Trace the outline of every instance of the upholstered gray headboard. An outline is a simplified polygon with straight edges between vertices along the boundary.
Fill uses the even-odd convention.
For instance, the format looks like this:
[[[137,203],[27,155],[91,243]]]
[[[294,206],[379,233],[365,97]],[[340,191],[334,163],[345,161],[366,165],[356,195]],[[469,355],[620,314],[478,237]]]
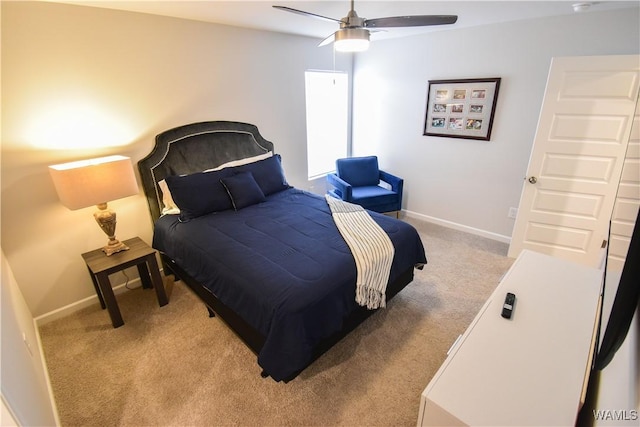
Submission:
[[[217,167],[228,162],[267,153],[275,148],[273,143],[263,138],[255,125],[240,122],[220,121],[212,121],[188,124],[171,129],[156,135],[155,145],[150,154],[138,162],[138,167],[153,222],[161,215],[162,207],[162,196],[158,182],[171,175],[178,175],[194,173]]]

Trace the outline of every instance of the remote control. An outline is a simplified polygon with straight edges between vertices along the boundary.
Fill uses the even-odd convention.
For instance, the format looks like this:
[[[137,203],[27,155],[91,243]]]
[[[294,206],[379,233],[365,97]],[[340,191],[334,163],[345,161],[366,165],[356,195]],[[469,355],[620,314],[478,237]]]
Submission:
[[[515,296],[514,294],[509,292],[506,295],[501,314],[503,318],[510,319],[512,314],[515,301]]]

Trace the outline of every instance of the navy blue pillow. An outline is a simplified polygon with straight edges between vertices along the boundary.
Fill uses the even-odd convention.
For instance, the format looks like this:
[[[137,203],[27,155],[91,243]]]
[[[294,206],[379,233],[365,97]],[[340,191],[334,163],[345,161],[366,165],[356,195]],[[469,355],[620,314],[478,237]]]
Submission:
[[[281,164],[281,158],[279,154],[275,154],[269,158],[245,165],[232,168],[239,171],[246,172],[251,172],[255,180],[265,196],[290,188],[286,180]]]
[[[248,206],[262,202],[266,200],[265,195],[255,180],[251,172],[241,172],[237,174],[220,180],[222,184],[225,188],[231,200],[233,206],[236,211]]]
[[[173,199],[180,210],[180,220],[185,222],[203,215],[215,212],[227,210],[233,207],[231,201],[227,192],[220,180],[233,174],[232,168],[228,168],[217,171],[203,172],[182,176],[168,176],[165,180],[169,188]]]

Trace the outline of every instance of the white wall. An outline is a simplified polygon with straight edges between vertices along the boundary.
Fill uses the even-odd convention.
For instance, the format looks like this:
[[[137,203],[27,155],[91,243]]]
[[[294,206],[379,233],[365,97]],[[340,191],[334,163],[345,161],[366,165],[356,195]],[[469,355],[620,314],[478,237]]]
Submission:
[[[3,253],[0,253],[1,314],[0,318],[1,332],[0,354],[1,398],[3,405],[2,426],[16,424],[27,426],[47,426],[58,425],[59,421],[53,400],[47,372],[40,345],[38,333],[29,310]]]
[[[449,222],[466,229],[508,241],[515,221],[507,217],[509,208],[518,206],[535,132],[551,59],[555,56],[568,56],[640,53],[640,15],[636,9],[596,12],[439,32],[407,38],[374,42],[368,52],[357,55],[354,67],[354,112],[353,135],[354,155],[379,154],[381,166],[405,178],[405,194],[403,208],[424,218]],[[497,77],[502,78],[491,141],[483,141],[423,136],[428,80]]]
[[[44,2],[2,2],[2,161],[1,165],[2,205],[2,246],[31,311],[37,316],[93,296],[94,290],[80,254],[104,245],[107,239],[92,218],[93,207],[70,212],[59,203],[47,169],[47,165],[111,154],[129,155],[135,163],[150,152],[155,134],[179,125],[206,120],[236,120],[256,124],[265,138],[273,142],[282,156],[288,179],[295,186],[307,189],[304,71],[308,69],[333,69],[332,49],[316,49],[316,39],[143,14]],[[117,236],[122,239],[139,236],[150,244],[152,228],[145,199],[140,195],[109,203],[118,215]],[[336,57],[336,69],[351,72],[351,56]],[[124,282],[123,276],[113,275],[112,282]]]

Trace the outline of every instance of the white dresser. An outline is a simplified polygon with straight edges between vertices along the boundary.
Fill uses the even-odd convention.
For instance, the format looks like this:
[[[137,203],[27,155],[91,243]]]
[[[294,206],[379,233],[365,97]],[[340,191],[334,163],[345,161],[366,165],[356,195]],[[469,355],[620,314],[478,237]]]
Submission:
[[[449,351],[449,355],[422,394],[417,425],[428,426],[526,426],[573,426],[580,408],[592,355],[602,282],[602,270],[587,267],[535,252],[525,250],[517,259],[468,328]],[[517,295],[511,320],[500,316],[507,291]]]

